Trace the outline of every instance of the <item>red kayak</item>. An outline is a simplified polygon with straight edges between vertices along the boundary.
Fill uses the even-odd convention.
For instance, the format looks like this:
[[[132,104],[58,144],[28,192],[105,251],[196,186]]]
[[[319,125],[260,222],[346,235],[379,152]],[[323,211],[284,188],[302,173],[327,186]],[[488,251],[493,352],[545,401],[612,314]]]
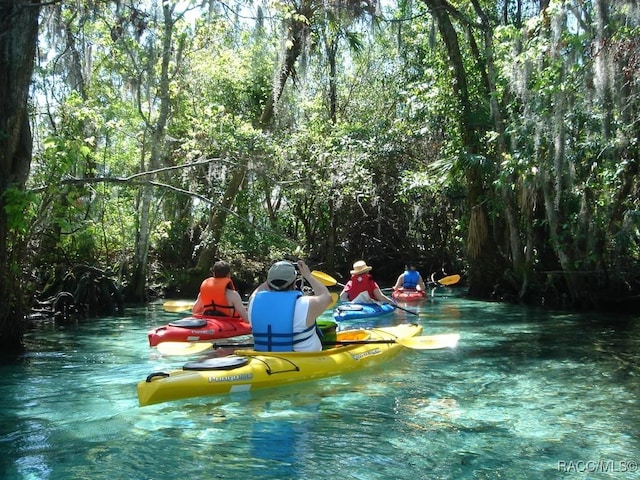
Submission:
[[[148,332],[148,339],[151,347],[157,346],[159,343],[168,341],[177,342],[186,342],[207,341],[211,340],[251,334],[251,328],[250,324],[239,318],[233,318],[221,316],[208,316],[196,314],[153,329]]]
[[[425,291],[412,289],[399,289],[393,291],[392,296],[395,299],[399,301],[410,302],[415,302],[423,300],[427,298],[427,295]]]

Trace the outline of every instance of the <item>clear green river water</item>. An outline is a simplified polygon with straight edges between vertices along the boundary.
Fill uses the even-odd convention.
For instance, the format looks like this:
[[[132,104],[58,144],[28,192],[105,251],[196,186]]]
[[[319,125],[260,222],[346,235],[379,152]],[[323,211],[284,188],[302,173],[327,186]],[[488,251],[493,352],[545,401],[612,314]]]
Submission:
[[[475,302],[456,296],[454,289],[438,289],[435,296],[418,306],[406,306],[421,313],[417,316],[398,311],[374,323],[421,322],[425,334],[460,333],[461,339],[455,350],[405,350],[388,364],[354,374],[264,391],[194,399],[143,407],[137,404],[136,384],[152,372],[179,369],[189,358],[161,356],[147,345],[146,331],[181,316],[164,312],[160,304],[128,311],[125,317],[98,319],[76,325],[43,324],[27,334],[28,353],[13,363],[0,365],[0,480],[273,479],[403,479],[639,479],[640,439],[640,316],[550,312],[494,303]]]

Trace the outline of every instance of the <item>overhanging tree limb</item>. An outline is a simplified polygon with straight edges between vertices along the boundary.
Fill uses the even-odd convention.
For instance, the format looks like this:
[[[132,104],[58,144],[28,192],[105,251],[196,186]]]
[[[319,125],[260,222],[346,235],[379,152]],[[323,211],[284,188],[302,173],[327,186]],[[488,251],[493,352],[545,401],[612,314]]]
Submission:
[[[245,218],[241,216],[231,209],[199,193],[173,185],[153,180],[140,180],[141,177],[151,176],[164,171],[193,166],[209,163],[214,160],[200,162],[177,166],[173,166],[139,173],[124,177],[101,177],[79,178],[68,178],[59,182],[64,185],[81,185],[107,183],[112,184],[124,184],[128,186],[151,186],[172,191],[184,195],[195,198],[210,205],[213,209],[223,211],[250,226],[254,230],[278,237],[294,246],[299,245],[296,241],[290,238],[255,225]],[[46,189],[46,187],[39,187],[30,191],[40,192]]]

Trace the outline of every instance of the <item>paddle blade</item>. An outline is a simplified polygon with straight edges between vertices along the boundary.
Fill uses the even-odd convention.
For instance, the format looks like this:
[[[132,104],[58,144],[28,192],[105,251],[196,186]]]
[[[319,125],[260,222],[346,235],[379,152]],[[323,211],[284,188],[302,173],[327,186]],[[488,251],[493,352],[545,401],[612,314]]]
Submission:
[[[212,348],[212,343],[206,342],[162,342],[157,345],[157,349],[162,355],[169,356],[174,356],[193,355],[201,353]]]
[[[328,307],[326,308],[329,309],[333,309],[338,301],[339,299],[339,294],[335,292],[331,292],[332,301]]]
[[[163,303],[163,309],[168,312],[182,312],[191,311],[195,303],[194,301],[190,300],[169,300]]]
[[[329,275],[323,272],[315,270],[314,269],[311,273],[312,277],[313,276],[323,284],[323,285],[328,286],[333,286],[337,284],[337,280]]]
[[[424,350],[451,348],[456,346],[460,337],[460,334],[440,334],[442,335],[421,336],[398,339],[396,342],[408,348]]]
[[[446,286],[455,284],[459,282],[461,278],[461,276],[456,274],[457,275],[453,275],[442,278],[438,280],[438,283]]]

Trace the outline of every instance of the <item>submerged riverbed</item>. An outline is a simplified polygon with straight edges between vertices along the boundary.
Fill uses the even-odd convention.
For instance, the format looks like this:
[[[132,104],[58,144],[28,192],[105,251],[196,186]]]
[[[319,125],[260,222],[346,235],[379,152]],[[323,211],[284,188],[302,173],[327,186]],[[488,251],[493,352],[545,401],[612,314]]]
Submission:
[[[435,296],[417,306],[402,305],[418,312],[420,316],[399,311],[375,323],[420,322],[425,334],[458,333],[462,336],[456,349],[421,351],[408,349],[387,365],[359,373],[266,391],[194,399],[139,408],[135,385],[152,372],[180,368],[189,358],[161,356],[147,345],[146,331],[180,316],[163,312],[160,305],[127,312],[127,316],[68,326],[42,325],[27,335],[28,353],[14,363],[0,365],[0,479],[29,479],[231,479],[444,479],[619,479],[640,478],[636,466],[640,456],[640,324],[637,316],[556,313],[508,305],[471,301],[454,295],[455,289],[438,289]]]

